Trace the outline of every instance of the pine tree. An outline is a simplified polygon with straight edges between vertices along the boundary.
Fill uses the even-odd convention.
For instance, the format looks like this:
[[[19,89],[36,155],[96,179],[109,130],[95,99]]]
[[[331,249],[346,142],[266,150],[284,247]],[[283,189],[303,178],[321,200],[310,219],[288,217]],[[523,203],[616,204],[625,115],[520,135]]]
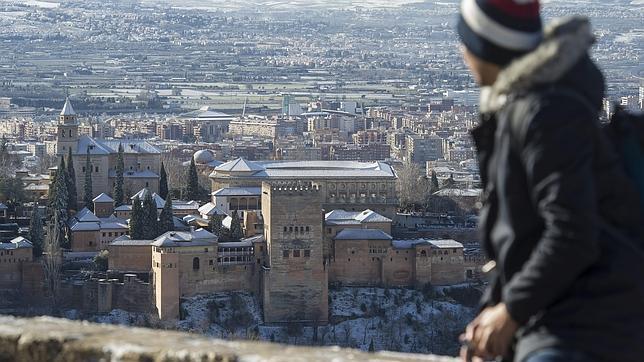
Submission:
[[[198,176],[195,161],[194,163],[194,158],[191,158],[191,162],[189,167],[187,181],[186,196],[188,200],[199,200],[199,191]]]
[[[212,233],[219,237],[223,236],[222,235],[222,227],[223,229],[222,223],[224,216],[223,214],[219,214],[215,213],[210,216],[209,221],[209,228]]]
[[[159,192],[159,196],[165,200],[168,198],[168,189],[167,174],[164,165],[163,161],[161,164],[160,175]]]
[[[58,167],[53,185],[53,198],[50,198],[50,205],[49,205],[53,220],[57,220],[58,226],[54,228],[57,229],[58,243],[61,247],[65,248],[69,247],[66,236],[68,213],[67,214],[68,206],[68,186],[67,175],[64,158],[62,156]]]
[[[143,212],[141,202],[138,196],[136,196],[133,201],[132,206],[132,211],[129,223],[129,234],[132,239],[136,240],[140,240],[144,238],[143,227]]]
[[[431,189],[431,192],[435,192],[439,190],[439,182],[437,178],[437,175],[434,169],[431,172],[431,181],[430,185]]]
[[[143,235],[144,239],[149,240],[156,238],[158,234],[157,208],[151,193],[150,191],[147,191],[144,197],[142,208],[143,210],[142,215],[143,227]]]
[[[231,216],[232,220],[231,219],[230,235],[233,240],[237,241],[242,239],[244,235],[243,233],[243,229],[241,225],[241,223],[237,210],[235,210],[232,214]]]
[[[43,251],[44,238],[44,234],[42,216],[39,211],[39,207],[38,203],[34,203],[34,207],[32,213],[29,228],[28,240],[32,242],[33,248],[33,256],[38,257],[42,255]]]
[[[174,225],[172,207],[172,199],[168,198],[165,203],[160,215],[159,222],[159,235],[164,233],[168,231],[174,231]]]
[[[84,189],[84,195],[83,199],[84,203],[84,207],[85,207],[93,211],[93,204],[92,175],[91,177],[92,171],[92,165],[90,161],[90,150],[88,146],[87,151],[85,170]]]
[[[124,160],[123,156],[124,150],[122,144],[119,144],[117,159],[116,167],[115,168],[116,178],[114,186],[113,193],[114,204],[115,208],[123,205],[124,193],[123,189],[124,177]]]
[[[67,158],[67,166],[66,171],[67,169],[68,187],[68,206],[69,210],[78,210],[77,200],[77,196],[76,177],[73,162],[72,152],[72,148],[70,146]]]

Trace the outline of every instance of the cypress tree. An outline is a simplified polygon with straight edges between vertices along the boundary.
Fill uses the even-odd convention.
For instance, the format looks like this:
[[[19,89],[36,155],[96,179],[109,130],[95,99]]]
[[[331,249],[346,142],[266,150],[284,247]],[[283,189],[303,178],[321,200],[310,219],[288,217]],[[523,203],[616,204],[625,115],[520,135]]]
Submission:
[[[114,204],[115,208],[123,205],[124,194],[123,190],[124,176],[124,160],[123,156],[124,150],[122,144],[119,144],[116,167],[115,166],[116,178],[114,186],[113,193]]]
[[[42,216],[39,211],[38,207],[38,203],[34,203],[34,207],[32,213],[29,227],[29,231],[28,238],[31,242],[33,246],[33,256],[37,257],[41,256],[43,252],[44,234]]]
[[[92,171],[92,165],[90,161],[90,150],[88,146],[87,151],[85,170],[84,189],[84,196],[83,200],[85,205],[83,206],[93,211],[93,204],[92,175],[91,177]]]
[[[58,237],[58,245],[64,248],[69,247],[66,236],[68,213],[67,214],[68,206],[68,186],[67,175],[64,158],[62,156],[57,170],[55,180],[53,186],[53,196],[50,200],[50,210],[52,217],[55,215],[53,219],[57,221],[58,226],[56,228],[60,231],[57,233]]]
[[[131,239],[139,240],[144,238],[143,229],[143,212],[140,199],[137,195],[133,200],[132,207],[132,211],[129,223],[129,232]]]
[[[68,187],[68,206],[69,210],[78,210],[77,199],[77,192],[75,171],[73,163],[72,150],[70,146],[67,158],[67,166],[66,171],[67,169]]]
[[[433,192],[438,191],[440,187],[439,188],[439,183],[435,170],[432,170],[431,175],[431,185],[430,183],[431,191]]]
[[[209,222],[209,228],[211,232],[219,237],[223,236],[222,235],[222,227],[223,229],[222,223],[224,216],[223,214],[215,214],[217,213],[210,215]]]
[[[242,239],[244,235],[243,233],[243,229],[241,225],[241,223],[237,210],[235,210],[232,214],[231,216],[232,220],[231,219],[230,235],[233,240],[237,241]]]
[[[169,197],[166,201],[159,218],[159,235],[164,233],[168,231],[174,231],[174,225],[172,207],[172,199]]]
[[[199,191],[198,176],[195,161],[194,163],[194,158],[191,158],[191,162],[189,167],[187,181],[186,195],[188,200],[199,200]]]
[[[167,174],[164,165],[163,161],[161,164],[160,175],[159,192],[159,196],[165,200],[168,198],[168,189]]]
[[[143,235],[144,239],[148,240],[156,238],[158,235],[157,208],[155,203],[152,197],[152,193],[148,190],[144,197],[142,208]]]

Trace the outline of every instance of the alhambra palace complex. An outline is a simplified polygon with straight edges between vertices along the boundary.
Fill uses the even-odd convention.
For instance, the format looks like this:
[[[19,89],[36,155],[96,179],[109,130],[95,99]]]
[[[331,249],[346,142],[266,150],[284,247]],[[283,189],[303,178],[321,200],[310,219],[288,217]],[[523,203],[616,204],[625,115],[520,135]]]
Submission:
[[[215,160],[209,150],[198,151],[194,156],[198,169],[209,174],[212,187],[212,201],[204,205],[191,201],[173,200],[173,213],[178,227],[152,240],[132,240],[127,234],[132,205],[124,205],[115,209],[110,195],[114,184],[117,151],[120,143],[124,148],[125,179],[124,188],[131,199],[151,192],[160,212],[166,202],[158,194],[161,151],[143,140],[101,140],[78,134],[78,124],[71,104],[67,101],[61,113],[58,129],[57,152],[62,156],[72,149],[77,185],[83,185],[87,156],[91,162],[94,199],[94,213],[85,207],[70,220],[71,255],[109,250],[108,278],[62,285],[67,294],[79,296],[76,307],[101,313],[117,308],[155,313],[163,320],[180,318],[180,299],[200,294],[227,291],[250,291],[259,298],[266,324],[294,321],[324,324],[328,321],[328,289],[330,285],[393,287],[422,287],[426,285],[450,285],[464,282],[482,262],[465,258],[463,245],[456,241],[427,239],[397,240],[392,237],[392,221],[396,213],[396,172],[384,162],[322,161],[249,161],[241,158],[224,163]],[[15,286],[34,285],[34,270],[29,241],[20,238],[3,245],[0,267],[4,276],[0,283]],[[206,229],[211,214],[229,214],[236,210],[240,211],[245,237],[241,241],[225,242]],[[231,225],[229,215],[223,222],[224,227]]]

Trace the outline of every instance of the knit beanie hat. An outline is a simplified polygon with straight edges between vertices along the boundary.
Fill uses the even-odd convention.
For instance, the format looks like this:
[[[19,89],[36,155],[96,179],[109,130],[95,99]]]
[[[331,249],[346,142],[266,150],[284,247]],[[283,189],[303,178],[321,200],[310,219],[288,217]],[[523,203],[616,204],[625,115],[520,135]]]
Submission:
[[[461,11],[457,28],[461,40],[465,47],[476,56],[486,61],[502,66],[509,64],[512,60],[534,50],[539,44],[542,38],[542,24],[540,16],[538,0],[463,0],[461,4]]]

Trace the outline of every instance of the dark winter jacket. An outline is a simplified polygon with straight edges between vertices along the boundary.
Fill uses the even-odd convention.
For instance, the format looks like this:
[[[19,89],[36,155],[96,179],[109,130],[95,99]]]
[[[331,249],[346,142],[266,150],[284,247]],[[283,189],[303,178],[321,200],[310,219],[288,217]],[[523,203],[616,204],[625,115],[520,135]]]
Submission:
[[[481,123],[472,133],[477,147],[485,198],[480,220],[482,242],[489,258],[496,262],[490,286],[484,297],[486,306],[506,302],[509,313],[522,326],[517,335],[515,360],[519,361],[532,351],[545,347],[566,346],[584,351],[598,360],[615,361],[644,361],[644,242],[640,229],[644,222],[635,191],[599,127],[598,117],[604,92],[603,76],[586,53],[594,41],[586,18],[569,18],[557,21],[547,28],[541,46],[504,69],[493,86],[482,91],[481,107]]]

